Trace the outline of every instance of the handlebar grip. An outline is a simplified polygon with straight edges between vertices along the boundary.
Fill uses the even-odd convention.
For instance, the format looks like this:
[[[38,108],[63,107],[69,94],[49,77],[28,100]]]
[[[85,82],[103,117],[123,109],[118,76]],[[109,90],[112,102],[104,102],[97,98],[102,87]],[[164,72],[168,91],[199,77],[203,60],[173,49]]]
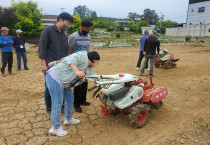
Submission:
[[[98,87],[97,86],[96,84],[95,86],[94,86],[90,88],[88,88],[88,91],[90,91]]]

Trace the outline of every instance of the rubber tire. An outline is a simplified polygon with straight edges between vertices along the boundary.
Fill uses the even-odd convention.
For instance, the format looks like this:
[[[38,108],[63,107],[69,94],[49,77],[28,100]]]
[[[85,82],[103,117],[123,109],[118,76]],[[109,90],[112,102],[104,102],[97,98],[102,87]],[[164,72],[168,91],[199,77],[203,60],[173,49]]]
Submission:
[[[158,68],[159,68],[160,64],[159,63],[155,63],[155,67]]]
[[[149,117],[149,112],[144,104],[137,104],[134,108],[133,106],[131,113],[129,114],[131,126],[133,126],[135,128],[141,128],[147,124]],[[141,116],[141,117],[139,116],[140,114]],[[143,116],[143,120],[142,118]]]
[[[169,60],[168,59],[164,65],[165,68],[167,69],[171,69],[173,64],[173,62]]]
[[[177,66],[174,62],[172,67],[175,68]]]
[[[154,107],[156,109],[160,109],[162,107],[163,103],[164,102],[160,101],[156,103],[151,104],[153,105],[151,106]]]

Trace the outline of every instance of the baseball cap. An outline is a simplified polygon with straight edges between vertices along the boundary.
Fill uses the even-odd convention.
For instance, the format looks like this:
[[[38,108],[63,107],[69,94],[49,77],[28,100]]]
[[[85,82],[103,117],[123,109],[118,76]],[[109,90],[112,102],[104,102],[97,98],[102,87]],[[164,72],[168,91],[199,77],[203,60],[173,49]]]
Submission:
[[[16,33],[20,32],[21,34],[22,30],[21,29],[18,29],[17,28]]]
[[[1,31],[7,30],[11,30],[6,27],[1,27]]]

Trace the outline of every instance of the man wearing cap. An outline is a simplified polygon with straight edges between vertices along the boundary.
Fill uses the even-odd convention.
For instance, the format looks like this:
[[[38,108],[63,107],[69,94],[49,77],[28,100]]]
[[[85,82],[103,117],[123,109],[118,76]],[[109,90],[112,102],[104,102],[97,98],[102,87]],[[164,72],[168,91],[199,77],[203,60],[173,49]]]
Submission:
[[[13,56],[12,50],[12,46],[14,43],[14,42],[11,37],[8,36],[9,32],[9,29],[6,27],[2,27],[1,30],[0,44],[1,44],[2,60],[3,61],[1,71],[3,77],[6,77],[5,72],[5,68],[7,65],[8,63],[8,70],[9,74],[13,74],[12,72]]]
[[[21,70],[21,56],[23,57],[24,67],[25,70],[29,70],[29,68],[27,66],[27,59],[25,47],[25,40],[23,36],[22,37],[22,33],[21,29],[17,29],[19,30],[16,30],[17,36],[16,36],[13,38],[15,50],[16,50],[17,62],[18,69],[17,69],[18,71]]]

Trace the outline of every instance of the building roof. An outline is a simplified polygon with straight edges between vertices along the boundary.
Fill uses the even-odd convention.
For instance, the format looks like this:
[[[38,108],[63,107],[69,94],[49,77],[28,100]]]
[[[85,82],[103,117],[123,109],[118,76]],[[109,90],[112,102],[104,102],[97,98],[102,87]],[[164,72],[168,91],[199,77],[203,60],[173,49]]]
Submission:
[[[57,15],[43,15],[43,19],[56,19],[57,21]]]
[[[210,1],[210,0],[189,0],[189,4],[200,3],[201,2]]]
[[[155,29],[155,25],[151,25],[148,27],[141,27],[141,29]]]

